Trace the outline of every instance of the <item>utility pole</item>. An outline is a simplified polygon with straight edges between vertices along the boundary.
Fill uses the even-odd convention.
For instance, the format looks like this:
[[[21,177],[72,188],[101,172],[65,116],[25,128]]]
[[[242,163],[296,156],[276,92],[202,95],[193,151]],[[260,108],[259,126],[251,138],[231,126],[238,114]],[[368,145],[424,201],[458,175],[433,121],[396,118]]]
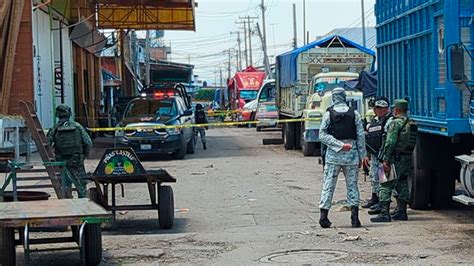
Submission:
[[[228,73],[227,77],[230,78],[231,74],[231,49],[229,49],[228,52],[228,71],[227,75]]]
[[[237,32],[231,32],[231,34],[237,34],[238,49],[237,53],[239,53],[236,55],[237,63],[236,67],[238,70],[242,69],[242,65],[241,48],[241,44],[240,31],[235,31]]]
[[[150,35],[149,30],[146,31],[145,46],[145,85],[148,86],[150,85],[150,46],[150,40],[149,42]]]
[[[241,21],[243,20],[236,22],[236,24],[244,24],[244,29],[243,27],[244,33],[245,49],[244,53],[245,57],[245,67],[247,67],[249,65],[248,56],[247,38],[247,29],[246,24],[247,22],[245,20]]]
[[[296,14],[296,5],[297,4],[293,3],[293,29],[294,33],[293,46],[296,50],[297,47],[297,31]]]
[[[259,25],[257,21],[257,28],[259,36],[262,42],[262,48],[264,55],[264,60],[265,72],[267,77],[270,76],[271,72],[271,70],[268,58],[267,50],[265,46],[263,45],[264,41],[264,39],[262,35]]]
[[[308,42],[308,40],[305,36],[306,32],[306,2],[307,1],[303,0],[303,43],[305,46]]]
[[[266,30],[265,16],[265,12],[266,8],[264,4],[264,0],[261,0],[262,18],[263,35],[262,42],[263,49],[266,54],[267,49],[267,45]],[[268,62],[268,58],[266,55],[265,57]],[[260,29],[258,26],[257,24],[258,29]]]
[[[247,21],[249,40],[249,61],[250,65],[253,65],[252,44],[252,30],[251,21],[252,23],[254,19],[258,19],[258,17],[253,17],[248,16],[244,17],[239,17],[239,19],[244,20],[246,19]]]
[[[366,38],[365,21],[365,13],[364,0],[361,0],[361,4],[362,20],[362,34],[363,42],[363,46],[366,47]]]
[[[220,88],[223,88],[223,78],[222,67],[219,67],[220,77]]]

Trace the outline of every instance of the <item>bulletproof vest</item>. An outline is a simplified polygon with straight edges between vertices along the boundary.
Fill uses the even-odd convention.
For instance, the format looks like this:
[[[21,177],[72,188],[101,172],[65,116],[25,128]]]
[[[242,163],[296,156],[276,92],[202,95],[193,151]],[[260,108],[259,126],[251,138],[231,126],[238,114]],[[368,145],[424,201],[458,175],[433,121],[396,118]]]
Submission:
[[[395,151],[400,153],[407,154],[411,154],[416,146],[416,142],[418,133],[418,129],[416,124],[411,119],[407,118],[395,118],[398,119],[403,119],[404,123],[402,128],[398,133],[397,143],[395,147]]]
[[[195,120],[197,124],[202,124],[206,123],[206,118],[204,110],[197,110],[195,114]]]
[[[55,152],[59,155],[65,155],[82,154],[83,150],[82,139],[80,131],[76,126],[75,122],[66,121],[58,126],[55,133],[54,138]]]
[[[368,133],[366,135],[366,144],[374,150],[369,152],[373,153],[374,152],[378,153],[382,146],[385,132],[385,126],[388,120],[391,116],[392,115],[387,115],[380,119],[373,119],[369,125],[368,129]]]
[[[338,140],[346,140],[350,139],[354,140],[357,139],[357,134],[355,122],[355,111],[351,106],[348,111],[344,113],[340,113],[336,111],[331,107],[327,109],[330,113],[330,124],[328,128],[328,133]]]

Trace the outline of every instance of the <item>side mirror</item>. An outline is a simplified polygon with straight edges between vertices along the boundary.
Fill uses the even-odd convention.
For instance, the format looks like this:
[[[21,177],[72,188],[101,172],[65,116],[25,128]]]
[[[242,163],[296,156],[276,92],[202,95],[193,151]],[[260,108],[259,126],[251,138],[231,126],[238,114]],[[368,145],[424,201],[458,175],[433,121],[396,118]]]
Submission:
[[[193,111],[191,110],[188,110],[184,111],[184,112],[182,116],[189,116],[193,115]]]
[[[448,47],[448,59],[449,69],[448,73],[449,77],[449,80],[454,83],[461,83],[465,82],[465,66],[464,59],[465,53],[464,49],[462,45],[453,45]]]

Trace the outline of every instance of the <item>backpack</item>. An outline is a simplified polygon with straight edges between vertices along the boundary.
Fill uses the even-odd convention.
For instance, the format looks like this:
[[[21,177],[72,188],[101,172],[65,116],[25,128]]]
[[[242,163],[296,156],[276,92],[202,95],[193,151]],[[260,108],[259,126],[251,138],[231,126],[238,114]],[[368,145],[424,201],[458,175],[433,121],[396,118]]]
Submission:
[[[395,148],[395,151],[402,153],[408,154],[412,153],[416,145],[416,143],[418,132],[418,128],[414,121],[408,118],[405,118],[405,122],[404,122],[403,126],[398,133],[398,139],[397,144]]]
[[[81,134],[75,123],[75,122],[66,121],[58,126],[54,135],[55,152],[59,155],[65,155],[82,154],[83,150],[82,139]]]

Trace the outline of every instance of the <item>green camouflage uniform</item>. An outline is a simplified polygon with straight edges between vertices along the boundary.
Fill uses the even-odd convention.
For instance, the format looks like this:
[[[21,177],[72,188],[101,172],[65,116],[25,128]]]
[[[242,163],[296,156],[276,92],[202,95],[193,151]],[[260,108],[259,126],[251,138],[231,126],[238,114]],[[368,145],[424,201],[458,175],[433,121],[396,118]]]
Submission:
[[[62,161],[66,163],[66,168],[71,174],[74,179],[79,181],[83,186],[84,190],[88,182],[84,179],[85,171],[84,162],[85,158],[89,153],[92,146],[92,141],[90,137],[84,128],[78,123],[74,121],[69,119],[69,116],[65,117],[63,115],[53,129],[49,130],[47,136],[49,142],[55,149],[55,156],[57,161]],[[79,131],[81,142],[82,147],[77,147],[77,150],[71,151],[64,155],[60,150],[58,150],[55,144],[58,141],[57,136],[58,129],[65,125],[71,127],[75,127],[75,130]],[[68,191],[72,185],[72,181],[66,178],[63,184]],[[83,191],[78,191],[80,195],[85,195],[85,190]],[[66,108],[64,106],[60,105],[57,110],[59,112],[60,107]]]

